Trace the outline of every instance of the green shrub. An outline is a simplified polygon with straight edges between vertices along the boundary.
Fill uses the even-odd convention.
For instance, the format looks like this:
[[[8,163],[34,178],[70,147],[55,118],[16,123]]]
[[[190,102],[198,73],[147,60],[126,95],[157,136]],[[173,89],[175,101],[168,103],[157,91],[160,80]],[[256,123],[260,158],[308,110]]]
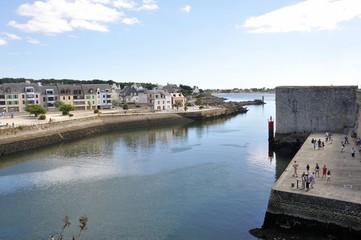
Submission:
[[[129,108],[129,106],[126,102],[123,106],[124,111],[125,110],[128,110]]]
[[[41,114],[38,119],[39,120],[45,120],[46,119],[46,115],[45,114]]]
[[[205,106],[200,106],[199,109],[203,109],[204,107]]]
[[[96,109],[94,111],[95,114],[99,113],[99,111],[100,110]]]
[[[73,113],[72,115],[70,112],[69,117],[73,117]]]

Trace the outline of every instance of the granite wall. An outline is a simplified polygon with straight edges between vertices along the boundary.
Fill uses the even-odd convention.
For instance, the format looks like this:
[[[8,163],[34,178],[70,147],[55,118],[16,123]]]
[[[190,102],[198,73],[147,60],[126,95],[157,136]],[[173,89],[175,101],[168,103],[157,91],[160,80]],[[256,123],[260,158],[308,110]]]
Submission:
[[[307,86],[303,87],[299,86],[293,87],[276,87],[276,134],[300,133],[321,132],[335,132],[342,133],[346,129],[354,127],[356,120],[357,111],[358,107],[356,103],[356,96],[357,86]]]
[[[261,228],[278,228],[291,229],[300,233],[309,231],[317,234],[343,237],[339,239],[361,239],[361,217],[360,219],[361,206],[355,203],[326,198],[316,197],[289,192],[279,191],[272,189],[264,224]]]

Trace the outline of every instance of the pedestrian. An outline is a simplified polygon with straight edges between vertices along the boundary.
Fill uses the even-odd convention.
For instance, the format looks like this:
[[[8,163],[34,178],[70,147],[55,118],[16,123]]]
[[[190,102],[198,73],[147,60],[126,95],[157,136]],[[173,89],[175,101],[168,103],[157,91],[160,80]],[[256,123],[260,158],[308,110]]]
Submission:
[[[344,141],[345,144],[349,144],[348,138],[347,134],[345,137],[345,143]]]
[[[325,134],[325,142],[327,143],[329,139],[329,133],[327,131]]]
[[[316,163],[315,170],[315,177],[316,175],[319,179],[319,174],[320,168],[318,164],[319,163]]]
[[[310,186],[312,189],[315,182],[315,174],[313,171],[309,176],[310,184]]]
[[[327,172],[327,178],[326,182],[329,183],[330,183],[330,180],[331,172],[329,169]]]
[[[304,171],[301,176],[302,188],[300,189],[305,189],[306,181],[306,175]]]
[[[345,146],[343,142],[341,142],[341,152],[343,152]]]
[[[306,191],[309,191],[310,185],[310,178],[308,174],[305,174],[305,179]]]
[[[355,156],[355,149],[353,147],[351,150],[351,155],[353,159]]]
[[[307,175],[309,172],[310,167],[308,163],[306,167]]]
[[[297,173],[298,165],[297,161],[294,161],[293,168],[294,168],[294,172],[293,177],[298,177]]]
[[[51,234],[50,240],[55,240],[55,237],[52,235]]]
[[[322,180],[325,176],[325,180],[326,178],[327,168],[325,164],[322,169],[322,178],[321,176]]]

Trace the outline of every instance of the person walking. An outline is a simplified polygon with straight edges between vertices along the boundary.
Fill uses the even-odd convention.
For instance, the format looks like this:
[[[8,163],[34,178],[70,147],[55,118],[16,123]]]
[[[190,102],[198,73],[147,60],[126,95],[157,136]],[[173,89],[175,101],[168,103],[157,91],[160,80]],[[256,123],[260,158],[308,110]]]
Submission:
[[[343,152],[345,145],[342,141],[341,144],[341,152]]]
[[[327,172],[327,176],[326,183],[330,183],[330,180],[331,172],[329,169]]]
[[[306,191],[309,191],[310,189],[310,178],[308,174],[307,175],[306,173],[305,178]]]
[[[324,177],[326,179],[327,168],[325,164],[322,169],[322,178],[321,176],[322,180]]]
[[[355,149],[353,147],[351,150],[351,155],[353,159],[355,156]]]
[[[310,186],[312,189],[315,182],[315,173],[313,171],[309,176]]]
[[[297,173],[298,165],[297,161],[294,161],[293,168],[294,168],[294,172],[293,177],[298,177]]]
[[[308,163],[306,167],[307,174],[309,174],[309,171],[310,167]]]
[[[301,176],[302,188],[300,189],[305,189],[307,178],[305,172],[303,172]]]
[[[320,168],[318,164],[319,163],[316,163],[315,170],[315,178],[317,176],[319,179],[319,174]]]

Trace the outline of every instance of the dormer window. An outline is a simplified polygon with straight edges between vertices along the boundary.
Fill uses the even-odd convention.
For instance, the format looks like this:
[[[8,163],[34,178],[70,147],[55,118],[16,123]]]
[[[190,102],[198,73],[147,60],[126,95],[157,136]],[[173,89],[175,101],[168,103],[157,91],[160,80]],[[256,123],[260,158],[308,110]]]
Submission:
[[[7,88],[6,88],[5,92],[7,93],[11,93],[11,88],[9,87]]]

